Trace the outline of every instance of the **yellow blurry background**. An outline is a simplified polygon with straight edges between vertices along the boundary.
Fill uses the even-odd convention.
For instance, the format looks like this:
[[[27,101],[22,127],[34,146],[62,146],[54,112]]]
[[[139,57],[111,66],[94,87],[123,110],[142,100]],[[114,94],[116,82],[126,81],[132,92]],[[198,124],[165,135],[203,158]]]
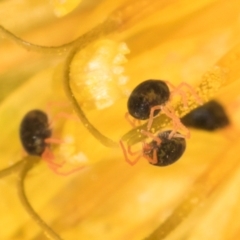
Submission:
[[[240,86],[238,68],[240,61],[239,56],[240,27],[239,2],[235,0],[206,0],[196,1],[184,0],[124,1],[98,0],[66,1],[66,6],[59,1],[2,0],[0,4],[0,25],[29,42],[45,46],[57,46],[72,41],[109,18],[117,22],[116,26],[105,38],[118,42],[126,43],[130,51],[126,56],[125,73],[129,78],[126,88],[130,91],[141,81],[152,78],[167,80],[175,84],[186,82],[196,87],[205,73],[213,68],[217,62],[228,74],[225,83],[213,97],[223,104],[231,120],[231,124],[228,128],[214,132],[191,130],[192,137],[187,142],[187,149],[183,157],[173,165],[163,168],[152,166],[143,158],[134,166],[127,165],[120,148],[107,148],[94,138],[80,122],[69,119],[58,119],[53,122],[53,135],[62,140],[68,133],[75,138],[75,148],[82,151],[89,159],[89,164],[81,171],[66,177],[58,176],[50,170],[45,162],[41,162],[27,175],[26,190],[29,200],[36,211],[63,239],[74,240],[82,239],[131,240],[146,239],[153,240],[204,239],[208,240],[238,239],[240,231],[239,216],[240,210],[238,203],[240,196],[239,186],[240,180],[239,152],[240,146],[239,138],[240,104],[239,92]],[[25,154],[19,140],[19,125],[22,118],[27,111],[34,109],[41,109],[53,115],[63,111],[72,113],[72,109],[54,105],[48,106],[53,101],[69,104],[67,98],[62,97],[61,80],[58,71],[67,55],[61,54],[28,51],[7,38],[2,38],[0,44],[0,128],[0,168],[5,168],[22,159]],[[47,237],[26,212],[18,199],[16,188],[17,173],[0,180],[0,239],[12,240],[47,239]],[[116,142],[131,129],[125,118],[127,97],[123,97],[107,109],[86,111],[86,115],[98,130]]]

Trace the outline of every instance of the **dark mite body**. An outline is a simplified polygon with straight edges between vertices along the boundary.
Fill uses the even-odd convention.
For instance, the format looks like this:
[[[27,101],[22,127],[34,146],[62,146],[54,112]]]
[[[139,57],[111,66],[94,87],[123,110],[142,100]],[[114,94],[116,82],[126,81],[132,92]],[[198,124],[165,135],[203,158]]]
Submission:
[[[148,144],[149,146],[148,150],[144,150],[144,155],[149,157],[152,159],[154,158],[153,154],[155,149],[156,151],[157,158],[157,162],[156,164],[150,163],[156,166],[167,166],[174,163],[175,162],[182,156],[185,151],[186,147],[186,142],[185,138],[174,136],[170,139],[168,137],[171,132],[172,131],[165,131],[159,133],[158,136],[162,142],[161,143],[160,145],[157,145],[157,142],[154,140]]]
[[[223,107],[217,102],[213,100],[197,108],[190,112],[182,118],[181,119],[182,123],[186,126],[209,131],[213,131],[220,128],[223,128],[229,125],[230,123],[229,119]]]
[[[50,127],[49,129],[48,119],[47,115],[42,111],[38,110],[32,110],[25,115],[21,123],[20,128],[20,136],[21,142],[24,148],[29,155],[34,155],[41,156],[44,151],[48,145],[45,141],[46,139],[50,137],[52,133]]]
[[[164,81],[158,80],[151,80],[151,79],[143,82],[138,85],[132,92],[128,100],[127,107],[128,105],[128,111],[131,116],[135,118],[140,120],[144,120],[148,119],[150,114],[151,108],[155,106],[164,104],[168,101],[170,97],[170,93],[169,89],[167,85]],[[155,110],[154,116],[158,114],[161,110],[157,110],[156,112]]]

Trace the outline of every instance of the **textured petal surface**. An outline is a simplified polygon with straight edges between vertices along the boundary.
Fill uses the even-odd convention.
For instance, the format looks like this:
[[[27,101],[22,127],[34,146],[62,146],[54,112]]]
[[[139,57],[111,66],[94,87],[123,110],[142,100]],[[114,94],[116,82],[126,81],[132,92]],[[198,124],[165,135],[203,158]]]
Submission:
[[[48,112],[51,119],[54,137],[67,142],[51,147],[58,161],[65,161],[69,164],[84,165],[84,169],[66,177],[54,174],[43,161],[28,173],[26,184],[26,193],[36,212],[64,239],[122,240],[127,239],[136,240],[145,238],[149,240],[206,239],[222,240],[238,239],[240,232],[239,216],[240,210],[238,202],[240,197],[239,184],[240,168],[239,164],[240,96],[239,66],[240,62],[239,45],[240,38],[239,1],[215,0],[196,1],[184,0],[148,1],[144,0],[136,1],[111,0],[93,1],[86,6],[83,1],[76,10],[60,19],[53,15],[51,4],[44,1],[21,1],[21,11],[16,8],[17,0],[0,1],[0,24],[23,39],[32,43],[45,46],[57,46],[72,41],[108,19],[112,20],[117,26],[105,37],[113,42],[126,44],[131,52],[126,55],[125,74],[129,79],[125,87],[131,90],[142,81],[148,79],[160,79],[169,81],[176,85],[184,81],[196,88],[204,78],[209,83],[218,82],[219,75],[215,74],[216,66],[224,73],[224,82],[211,88],[212,97],[222,104],[230,117],[231,125],[227,128],[214,132],[191,130],[191,137],[187,142],[187,150],[181,159],[170,167],[160,168],[151,165],[143,158],[134,166],[127,165],[120,148],[108,148],[99,143],[79,121],[64,93],[62,82],[62,72],[65,55],[39,53],[27,51],[5,37],[0,43],[0,126],[1,130],[0,145],[0,169],[5,168],[23,158],[24,154],[19,139],[19,123],[27,111],[38,108]],[[48,239],[42,231],[25,211],[19,200],[15,189],[17,174],[0,179],[0,222],[1,226],[0,239],[24,240],[35,239]],[[116,99],[108,108],[84,110],[91,123],[101,132],[116,142],[132,128],[125,119],[127,96]],[[61,17],[74,9],[66,6],[67,12],[61,12]],[[139,150],[139,146],[135,145],[133,150]]]

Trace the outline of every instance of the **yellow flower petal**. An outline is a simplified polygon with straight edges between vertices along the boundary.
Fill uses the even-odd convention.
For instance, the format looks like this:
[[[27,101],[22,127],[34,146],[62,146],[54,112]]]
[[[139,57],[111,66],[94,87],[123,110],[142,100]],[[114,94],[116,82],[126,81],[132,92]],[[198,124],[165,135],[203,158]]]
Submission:
[[[62,17],[67,14],[74,10],[82,1],[83,0],[50,0],[50,2],[54,10],[54,12],[58,17]]]
[[[126,42],[130,50],[126,67],[126,73],[130,78],[126,86],[131,89],[144,80],[151,78],[165,79],[176,84],[184,81],[196,87],[206,72],[208,84],[213,84],[209,92],[224,105],[232,122],[228,128],[214,132],[208,132],[193,130],[191,139],[187,141],[187,150],[181,159],[173,165],[165,168],[152,167],[143,157],[134,167],[127,165],[120,148],[108,148],[102,145],[79,121],[75,121],[71,105],[52,107],[49,114],[56,115],[63,110],[72,117],[53,119],[53,133],[55,137],[66,140],[66,144],[52,147],[59,161],[66,158],[71,164],[87,162],[85,169],[66,178],[55,175],[42,160],[29,174],[26,183],[26,192],[34,208],[49,225],[64,239],[132,239],[175,239],[238,239],[239,235],[239,138],[239,91],[240,87],[238,66],[239,60],[239,1],[194,1],[187,0],[146,1],[115,1],[105,0],[97,3],[93,1],[88,10],[76,10],[76,14],[62,19],[54,19],[49,13],[52,9],[41,1],[38,6],[44,9],[41,25],[36,15],[28,15],[28,24],[20,22],[21,30],[19,36],[35,44],[53,46],[70,42],[96,26],[100,26],[107,19],[111,27],[106,37],[115,42]],[[53,100],[68,103],[62,87],[62,69],[66,55],[44,54],[29,53],[5,39],[1,44],[2,59],[0,59],[1,83],[0,113],[1,139],[0,143],[1,169],[8,166],[22,158],[22,148],[18,139],[19,124],[23,115],[29,110],[35,108],[47,109],[47,104]],[[14,190],[16,178],[14,174],[0,181],[1,200],[0,209],[1,215],[0,220],[1,226],[0,239],[46,239],[38,225],[25,213]],[[103,134],[116,142],[132,129],[124,118],[127,97],[114,102],[114,104],[104,109],[86,109],[86,115],[89,121]],[[5,2],[4,9],[9,15],[9,26],[17,26],[22,14],[14,9],[12,3]],[[225,84],[215,85],[212,80],[223,79],[214,71],[216,63],[226,73]],[[32,3],[26,7],[29,13],[37,6]],[[140,150],[136,144],[133,150]],[[81,29],[76,24],[83,23]],[[8,30],[8,25],[3,24]],[[13,86],[7,86],[11,82]]]

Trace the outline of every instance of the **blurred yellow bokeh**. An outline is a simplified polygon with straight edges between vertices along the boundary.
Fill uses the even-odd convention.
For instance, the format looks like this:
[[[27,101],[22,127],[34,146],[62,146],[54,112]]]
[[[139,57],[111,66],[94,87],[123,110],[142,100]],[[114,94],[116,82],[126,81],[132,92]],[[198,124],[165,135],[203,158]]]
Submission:
[[[113,1],[109,0],[55,1],[29,0],[22,1],[12,0],[2,0],[0,4],[0,25],[15,35],[26,41],[39,46],[60,46],[73,41],[60,51],[31,48],[28,43],[24,47],[1,28],[0,57],[0,124],[1,128],[0,145],[0,169],[6,168],[25,157],[19,138],[19,125],[26,112],[33,109],[41,109],[49,114],[54,137],[69,142],[52,147],[59,161],[64,160],[70,164],[80,160],[86,167],[82,170],[65,177],[55,174],[43,160],[29,172],[26,179],[26,191],[29,201],[35,210],[48,225],[64,239],[71,240],[86,239],[103,240],[158,240],[162,239],[173,240],[183,239],[192,240],[231,240],[238,239],[240,232],[239,216],[240,182],[240,142],[238,137],[240,130],[240,19],[239,11],[240,2],[232,0],[203,0],[199,1],[181,0],[121,0]],[[204,101],[216,99],[223,105],[231,121],[230,126],[220,130],[212,132],[191,129],[191,138],[187,140],[187,149],[182,158],[173,165],[162,168],[151,165],[143,157],[136,165],[131,166],[125,161],[121,148],[116,145],[123,136],[131,138],[129,134],[132,128],[125,119],[127,96],[135,86],[146,79],[160,79],[170,81],[175,85],[185,82],[200,90]],[[0,239],[11,240],[48,239],[48,237],[26,212],[19,200],[16,189],[16,182],[18,178],[17,173],[0,179],[0,226]],[[105,147],[78,119],[65,93],[64,82],[64,71],[69,50],[74,46],[79,52],[80,60],[73,59],[67,66],[71,70],[69,76],[71,82],[79,73],[82,86],[86,91],[86,95],[78,93],[77,83],[71,83],[74,94],[78,95],[79,100],[89,121],[103,135],[111,140],[117,147]],[[111,98],[106,107],[96,107],[102,100],[98,94],[99,87]],[[99,66],[105,70],[92,75],[90,85],[84,77],[88,77],[89,68]],[[106,82],[103,86],[93,84],[106,79],[102,74],[116,77],[115,83]],[[97,54],[93,53],[94,44],[100,44]],[[200,87],[204,80],[208,84],[206,88]],[[113,59],[107,54],[114,49]],[[116,47],[125,45],[125,50]],[[64,113],[69,117],[58,116]],[[106,48],[100,46],[107,42]],[[75,39],[80,39],[76,44]]]

